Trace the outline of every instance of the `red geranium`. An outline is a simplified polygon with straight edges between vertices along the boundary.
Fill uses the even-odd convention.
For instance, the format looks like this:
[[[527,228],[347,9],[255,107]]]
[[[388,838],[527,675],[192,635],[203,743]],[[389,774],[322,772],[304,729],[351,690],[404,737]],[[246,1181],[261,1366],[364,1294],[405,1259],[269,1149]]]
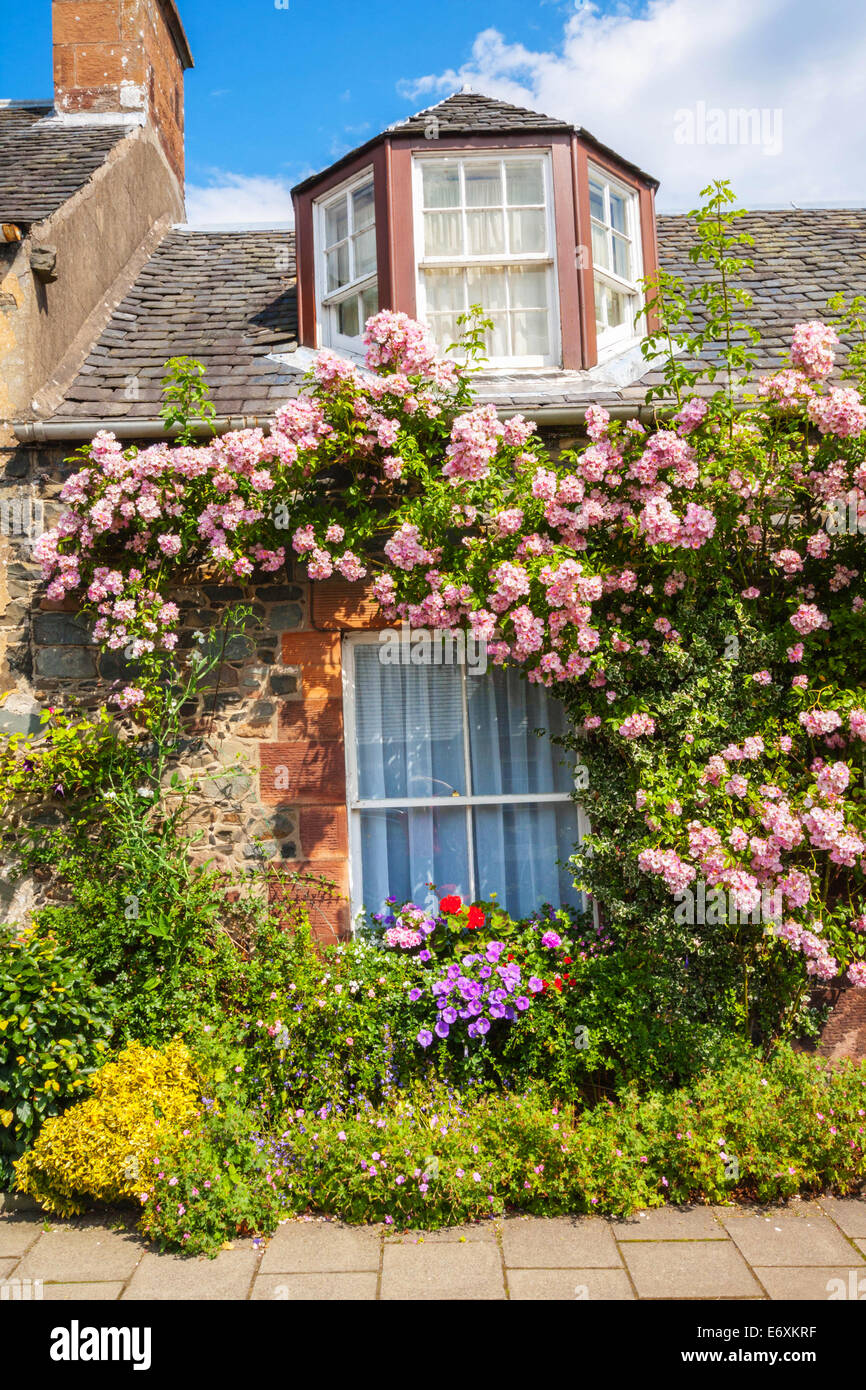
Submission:
[[[444,897],[440,902],[440,911],[447,915],[454,915],[459,913],[462,908],[462,900],[458,895]]]
[[[476,906],[469,907],[467,925],[469,929],[476,929],[484,926],[485,920],[485,915],[482,909]]]

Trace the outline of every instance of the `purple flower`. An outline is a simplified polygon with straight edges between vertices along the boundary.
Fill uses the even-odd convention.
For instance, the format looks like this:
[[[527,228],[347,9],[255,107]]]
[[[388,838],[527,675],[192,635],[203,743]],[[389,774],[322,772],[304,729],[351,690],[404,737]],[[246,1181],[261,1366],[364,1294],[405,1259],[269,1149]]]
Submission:
[[[442,1020],[449,1024],[453,1023],[457,1021],[458,1014],[456,1009],[450,1006],[443,1010],[442,1015]]]
[[[542,946],[551,949],[557,949],[561,944],[561,938],[556,932],[548,931],[542,935],[541,942]]]
[[[418,1032],[417,1041],[422,1047],[427,1047],[433,1042],[433,1035],[429,1030],[423,1029]]]
[[[528,982],[528,988],[531,993],[539,993],[543,988],[543,982],[533,975]]]
[[[476,1024],[477,1032],[482,1035],[486,1034],[490,1028],[490,1021],[485,1017],[483,1016],[477,1019]]]
[[[438,1037],[445,1038],[449,1035],[450,1029],[449,1024],[441,1019],[435,1024],[435,1031]]]
[[[419,952],[418,959],[425,962],[430,960],[432,957],[432,953],[427,949],[425,949]]]
[[[414,1002],[418,1000],[422,995],[422,990],[416,987],[411,989],[409,993],[409,997],[410,1001]]]
[[[517,1009],[524,1012],[530,1005],[530,1000],[525,996],[521,995],[516,998],[514,1002]],[[532,982],[530,982],[530,989],[532,986]]]

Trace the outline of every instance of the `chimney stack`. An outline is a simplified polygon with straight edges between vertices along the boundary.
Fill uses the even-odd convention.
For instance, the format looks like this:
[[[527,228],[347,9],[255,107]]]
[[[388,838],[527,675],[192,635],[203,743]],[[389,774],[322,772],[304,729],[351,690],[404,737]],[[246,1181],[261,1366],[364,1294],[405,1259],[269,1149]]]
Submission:
[[[182,187],[184,175],[184,114],[183,93],[184,71],[194,64],[175,0],[52,0],[55,111],[60,115],[95,115],[131,119],[152,126]]]

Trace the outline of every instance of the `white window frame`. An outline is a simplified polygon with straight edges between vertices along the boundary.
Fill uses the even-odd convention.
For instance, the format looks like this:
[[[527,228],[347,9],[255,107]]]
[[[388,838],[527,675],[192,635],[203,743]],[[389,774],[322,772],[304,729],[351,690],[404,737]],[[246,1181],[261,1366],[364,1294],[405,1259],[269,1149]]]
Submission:
[[[588,178],[603,185],[606,222],[601,224],[591,213],[591,226],[601,227],[610,238],[613,230],[610,215],[609,191],[613,190],[624,198],[626,204],[627,226],[626,236],[630,243],[633,280],[624,279],[613,271],[597,266],[593,254],[593,291],[597,278],[626,297],[630,311],[626,322],[618,327],[600,333],[596,320],[597,347],[600,360],[639,341],[643,334],[637,327],[639,311],[644,307],[644,298],[638,283],[643,274],[643,259],[640,220],[639,193],[635,188],[625,183],[601,167],[590,162],[588,166]],[[590,250],[592,255],[592,239],[590,235]]]
[[[471,809],[476,806],[563,803],[571,803],[575,811],[575,844],[582,843],[589,832],[589,821],[583,806],[567,792],[505,794],[501,795],[456,795],[439,797],[361,799],[359,795],[356,737],[354,654],[358,647],[381,642],[381,632],[377,631],[343,633],[342,659],[343,719],[349,841],[349,874],[351,918],[354,927],[364,908],[363,894],[362,846],[360,830],[361,813],[365,811],[423,808],[450,809],[461,807],[465,809],[470,883],[469,901],[476,899],[476,872]],[[471,787],[471,756],[466,689],[466,680],[484,680],[484,675],[468,674],[464,663],[460,668],[462,677],[463,702],[464,766],[467,787]]]
[[[363,357],[363,323],[359,336],[349,337],[337,331],[337,307],[341,303],[378,284],[378,267],[371,273],[356,278],[334,291],[328,291],[327,284],[326,232],[326,212],[330,203],[347,198],[349,222],[348,241],[354,232],[351,224],[352,212],[351,194],[364,185],[372,182],[375,199],[375,173],[371,165],[316,199],[313,208],[317,341],[320,345],[353,357]],[[374,219],[373,228],[376,236],[377,258],[379,229]]]
[[[561,330],[559,312],[559,290],[554,211],[552,166],[550,150],[542,148],[500,150],[417,152],[413,153],[413,208],[417,313],[422,322],[427,322],[426,269],[469,269],[476,266],[503,267],[535,266],[546,269],[550,349],[549,354],[490,358],[485,366],[491,370],[552,368],[561,366]],[[547,243],[544,251],[535,253],[475,255],[433,257],[425,255],[424,236],[423,167],[424,161],[437,160],[458,163],[460,167],[461,197],[465,246],[466,208],[463,170],[466,164],[500,161],[504,188],[505,184],[504,167],[507,162],[539,161],[543,163]],[[505,215],[505,234],[508,238],[508,219]]]

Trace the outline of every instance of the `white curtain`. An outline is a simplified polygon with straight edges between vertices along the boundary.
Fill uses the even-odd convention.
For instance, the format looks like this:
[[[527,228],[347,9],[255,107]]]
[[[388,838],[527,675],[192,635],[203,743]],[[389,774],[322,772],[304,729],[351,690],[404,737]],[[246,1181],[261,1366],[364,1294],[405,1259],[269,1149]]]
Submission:
[[[355,708],[358,793],[361,800],[426,798],[429,807],[366,809],[359,813],[364,907],[378,912],[388,896],[423,904],[436,901],[428,885],[434,882],[437,894],[453,892],[466,899],[471,895],[470,853],[475,854],[475,896],[485,898],[495,891],[500,902],[516,915],[526,916],[543,902],[577,902],[569,876],[555,862],[571,853],[577,838],[576,808],[571,802],[467,807],[448,804],[454,793],[477,796],[569,792],[574,784],[562,750],[532,732],[539,727],[555,735],[564,729],[564,711],[541,687],[531,686],[512,671],[465,675],[466,707],[460,666],[383,665],[378,644],[358,644],[355,649]],[[463,715],[469,730],[471,785],[467,781]]]

